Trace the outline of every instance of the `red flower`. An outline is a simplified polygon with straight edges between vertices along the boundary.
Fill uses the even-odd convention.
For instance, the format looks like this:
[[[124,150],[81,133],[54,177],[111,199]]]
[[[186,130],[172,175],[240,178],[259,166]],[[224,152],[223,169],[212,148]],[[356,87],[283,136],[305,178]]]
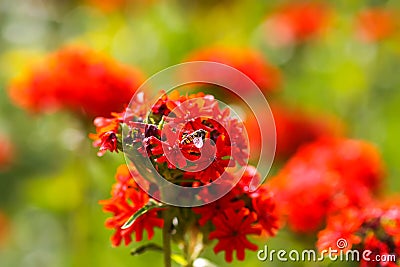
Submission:
[[[212,221],[216,228],[209,236],[209,239],[218,239],[218,243],[214,248],[214,252],[218,253],[225,250],[225,260],[230,263],[233,259],[233,252],[236,251],[237,258],[240,260],[244,260],[245,256],[245,249],[253,250],[253,251],[257,250],[257,245],[253,244],[247,239],[247,235],[261,235],[261,229],[253,224],[256,222],[256,216],[254,213],[250,213],[248,209],[243,208],[238,211],[231,209],[227,209],[216,215]]]
[[[395,15],[392,11],[382,8],[375,7],[373,8],[365,9],[358,14],[356,20],[356,33],[360,40],[367,42],[373,42],[382,40],[388,38],[396,32],[396,28]]]
[[[181,151],[184,154],[188,154],[181,150],[181,146],[177,143],[169,144],[171,143],[164,142],[160,140],[153,136],[150,136],[147,140],[149,146],[151,146],[150,150],[151,154],[148,156],[160,156],[155,159],[155,163],[161,164],[166,162],[169,169],[175,169],[176,167],[180,168],[184,168],[187,165],[186,158],[181,155]],[[168,158],[166,154],[163,149],[163,144],[168,152]],[[167,159],[173,159],[176,162],[171,162]]]
[[[228,193],[228,194],[214,202],[208,204],[201,207],[193,208],[193,210],[196,214],[200,214],[202,216],[201,217],[198,221],[198,222],[200,226],[204,226],[208,221],[212,221],[216,214],[222,213],[223,211],[227,209],[231,209],[236,211],[242,209],[240,208],[244,208],[245,204],[243,200],[239,200],[235,199],[236,196],[232,193]]]
[[[180,96],[178,92],[174,91],[169,95],[163,94],[152,108],[152,112],[149,120],[157,124],[162,120],[163,122],[158,134],[149,136],[144,140],[148,154],[144,155],[153,158],[156,169],[166,171],[172,169],[187,167],[191,174],[181,174],[187,178],[194,179],[206,184],[219,178],[225,171],[227,167],[234,167],[237,163],[243,166],[247,165],[248,151],[243,126],[235,119],[229,116],[229,110],[220,110],[218,103],[213,96],[200,93],[194,95]],[[201,136],[193,137],[194,134],[199,134],[199,130],[202,132]],[[132,128],[135,132],[135,124],[131,124]],[[166,162],[166,170],[164,166]]]
[[[246,75],[265,93],[277,90],[280,86],[281,82],[281,76],[279,70],[266,61],[260,53],[254,50],[247,48],[234,48],[230,46],[216,46],[202,49],[193,52],[187,57],[187,61],[209,61],[221,63],[231,66],[242,72]],[[214,75],[223,80],[226,74],[208,70],[206,75]],[[235,77],[225,77],[230,80],[235,79]],[[246,88],[242,88],[243,92],[246,93]],[[241,82],[237,81],[236,84]]]
[[[218,243],[214,249],[215,253],[224,250],[227,261],[232,261],[234,250],[240,260],[244,259],[245,249],[254,250],[258,247],[247,240],[247,234],[261,235],[263,229],[270,235],[274,235],[278,227],[278,221],[273,194],[267,187],[262,187],[253,193],[252,183],[259,183],[261,178],[254,167],[245,165],[248,155],[243,126],[236,119],[231,117],[228,109],[221,111],[213,96],[201,94],[182,96],[175,92],[170,95],[162,95],[144,121],[144,116],[134,116],[135,112],[130,112],[132,121],[127,122],[121,121],[122,114],[115,114],[113,119],[96,119],[96,133],[93,137],[102,150],[119,150],[121,131],[128,126],[130,134],[124,138],[130,148],[137,149],[139,153],[131,150],[134,156],[143,156],[151,159],[156,170],[164,177],[170,181],[186,187],[198,187],[218,179],[225,172],[227,179],[219,182],[218,188],[206,187],[201,189],[198,195],[205,202],[214,198],[218,190],[224,191],[224,186],[231,187],[233,181],[238,181],[231,175],[240,168],[231,171],[228,167],[245,167],[244,174],[232,191],[212,203],[192,209],[193,213],[176,213],[179,223],[172,226],[176,241],[185,236],[186,222],[209,236],[210,239],[218,239]],[[159,227],[163,221],[157,217],[157,210],[152,210],[141,217],[129,228],[122,231],[121,227],[128,218],[149,201],[149,196],[139,189],[125,168],[119,171],[117,177],[118,182],[113,188],[111,200],[103,201],[103,210],[113,212],[114,216],[107,221],[106,226],[117,230],[112,239],[116,246],[124,239],[126,244],[130,242],[132,233],[136,233],[136,240],[141,240],[143,230],[147,230],[151,239],[154,227]],[[159,188],[149,180],[148,189],[159,194]],[[142,141],[140,148],[135,141]],[[181,209],[173,207],[165,207],[169,209]],[[137,138],[140,134],[143,139]]]
[[[345,251],[351,249],[353,245],[357,245],[362,241],[361,237],[356,235],[357,230],[361,227],[364,221],[363,214],[359,210],[350,208],[351,209],[346,209],[338,215],[330,216],[328,219],[326,228],[318,233],[318,238],[317,247],[320,251],[331,248],[339,251],[339,250],[343,249]],[[348,245],[344,249],[343,247],[339,248],[337,243],[340,238],[346,240]]]
[[[248,165],[245,169],[241,179],[239,181],[237,185],[237,186],[242,193],[248,193],[249,191],[253,191],[255,188],[252,186],[260,184],[261,180],[261,178],[256,168],[250,165]]]
[[[110,58],[102,54],[84,47],[74,46],[67,46],[47,56],[42,63],[32,67],[30,71],[12,82],[10,86],[10,93],[11,97],[16,104],[28,110],[35,112],[41,112],[61,109],[65,109],[80,113],[90,118],[97,116],[109,115],[113,111],[123,109],[129,102],[132,96],[135,91],[143,81],[143,77],[137,70],[121,65]]]
[[[157,210],[150,211],[139,217],[132,226],[126,229],[120,229],[135,212],[148,203],[149,197],[135,182],[126,165],[121,165],[117,171],[116,177],[117,183],[114,185],[111,193],[112,197],[107,200],[100,201],[104,211],[113,213],[113,217],[106,220],[106,227],[115,229],[115,232],[111,239],[114,246],[120,245],[121,241],[124,240],[127,246],[132,240],[132,234],[135,233],[135,239],[137,242],[142,240],[143,236],[143,231],[146,230],[148,234],[148,239],[152,238],[154,234],[154,227],[163,227],[163,220],[158,217]],[[134,173],[134,175],[139,175],[138,173]]]
[[[400,227],[400,205],[393,205],[387,206],[380,203],[375,203],[364,208],[345,210],[329,218],[328,223],[326,228],[318,234],[318,239],[317,246],[319,250],[330,249],[328,248],[337,249],[337,245],[338,239],[345,239],[347,242],[347,247],[343,250],[356,249],[362,252],[368,249],[372,253],[368,255],[370,262],[362,257],[360,266],[368,267],[393,266],[397,266],[400,249],[399,237]],[[382,255],[391,255],[395,257],[396,262],[380,262],[377,256],[383,260]]]
[[[389,246],[380,240],[374,235],[369,235],[365,238],[364,243],[364,249],[367,250],[371,251],[372,253],[368,256],[369,260],[361,259],[360,267],[379,267],[384,266],[391,267],[391,266],[395,267],[399,266],[394,262],[395,263],[386,262],[382,262],[376,261],[378,255],[379,255],[379,259],[384,255],[390,255],[390,250]]]
[[[272,189],[277,197],[281,209],[288,217],[288,222],[292,229],[302,232],[316,231],[323,223],[328,214],[344,208],[354,206],[359,207],[371,202],[371,193],[379,189],[384,174],[379,154],[372,145],[361,141],[337,139],[323,139],[301,147],[271,182]]]
[[[118,113],[115,112],[111,113],[112,118],[97,117],[94,121],[94,125],[96,126],[96,134],[91,133],[89,136],[93,140],[93,146],[99,148],[98,156],[102,156],[108,150],[111,152],[118,152],[119,149],[118,146],[121,141],[117,139],[121,134],[120,132],[119,134],[120,124],[124,122],[124,118],[128,121],[132,118],[136,117],[142,120],[146,113],[143,94],[138,93],[133,101],[131,108],[126,108],[124,112]]]
[[[275,201],[273,197],[273,194],[270,189],[264,185],[259,188],[257,192],[253,194],[252,205],[254,211],[257,215],[257,220],[258,222],[266,232],[270,236],[274,236],[276,232],[279,228],[279,220]]]
[[[343,132],[343,124],[335,118],[327,115],[311,115],[302,110],[296,109],[289,109],[281,105],[276,104],[271,107],[275,121],[277,136],[277,144],[276,153],[278,157],[284,158],[291,155],[303,144],[314,141],[324,136],[335,137],[340,136]]]
[[[202,162],[201,158],[198,163],[198,167],[202,169],[206,167],[205,169],[196,173],[197,179],[202,182],[206,184],[213,181],[217,179],[224,173],[226,168],[235,166],[235,162],[230,158],[231,154],[231,150],[230,146],[225,145],[223,136],[219,136],[216,142],[215,149],[207,139],[203,148],[204,148],[202,156],[203,160]],[[213,153],[215,150],[215,156]]]
[[[328,24],[331,12],[328,6],[319,2],[306,2],[291,2],[282,6],[268,18],[267,24],[267,39],[273,44],[278,46],[296,44],[310,39],[321,33]]]
[[[326,115],[320,115],[310,114],[300,109],[290,109],[281,104],[274,103],[270,106],[274,117],[277,138],[276,141],[276,157],[281,160],[286,159],[296,152],[300,146],[326,136],[332,137],[338,137],[342,135],[344,131],[343,123],[336,118]],[[261,133],[257,123],[254,117],[249,116],[245,123],[247,132],[251,134],[251,139],[249,137],[251,154],[253,160],[257,159],[260,152],[261,137]],[[263,134],[268,134],[264,129]]]
[[[118,142],[117,137],[115,132],[111,131],[105,133],[100,136],[101,140],[101,144],[99,150],[98,155],[101,156],[105,153],[106,150],[109,150],[110,152],[114,152],[114,151],[118,153]]]
[[[94,124],[96,127],[96,134],[91,133],[89,136],[93,141],[93,147],[99,147],[98,156],[102,156],[108,149],[112,152],[118,152],[118,145],[117,147],[118,140],[117,136],[119,128],[119,124],[121,123],[123,119],[122,114],[113,113],[114,118],[108,118],[98,117],[94,120]]]
[[[96,7],[105,12],[109,12],[117,10],[123,8],[127,6],[130,0],[87,0],[85,1]]]

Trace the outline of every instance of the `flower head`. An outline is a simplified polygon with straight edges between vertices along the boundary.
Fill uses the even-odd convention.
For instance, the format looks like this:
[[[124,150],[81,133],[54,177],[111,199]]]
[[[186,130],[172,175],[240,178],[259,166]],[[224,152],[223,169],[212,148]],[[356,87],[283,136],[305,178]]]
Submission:
[[[114,246],[119,246],[122,240],[124,240],[126,246],[132,241],[132,234],[135,233],[135,241],[141,241],[143,237],[143,232],[147,231],[149,240],[153,237],[155,227],[161,228],[163,225],[163,219],[159,218],[157,210],[152,210],[141,216],[127,229],[122,229],[122,227],[134,213],[148,203],[149,197],[135,182],[126,165],[123,165],[118,168],[116,176],[117,183],[114,184],[111,194],[113,196],[109,199],[100,201],[100,204],[103,205],[103,211],[110,212],[114,215],[106,221],[106,227],[115,229],[115,232],[111,239]],[[132,175],[139,175],[137,172]]]
[[[361,40],[365,42],[373,42],[383,40],[389,37],[395,33],[396,29],[395,14],[391,11],[387,9],[376,7],[363,10],[357,15],[356,22],[356,31],[357,37]]]
[[[44,59],[42,63],[34,66],[26,73],[11,82],[9,90],[12,100],[18,105],[30,111],[37,112],[41,112],[64,109],[79,113],[90,118],[97,116],[108,115],[112,112],[118,110],[122,110],[129,102],[134,92],[140,85],[144,79],[142,75],[138,70],[119,64],[112,59],[100,53],[85,47],[77,46],[66,46],[55,52],[50,54]]]
[[[221,63],[231,66],[242,72],[246,75],[265,93],[275,91],[280,87],[281,81],[281,76],[279,70],[266,61],[258,51],[246,48],[236,48],[229,46],[215,46],[198,50],[191,53],[187,58],[188,61],[209,61]],[[218,73],[208,72],[208,75],[219,75]],[[229,79],[235,79],[235,77],[229,77]],[[244,94],[246,89],[244,87],[243,89]]]
[[[153,181],[155,171],[168,181],[184,187],[202,187],[196,197],[208,204],[194,208],[163,207],[165,214],[170,211],[174,216],[171,228],[173,240],[186,240],[187,231],[201,232],[205,238],[219,240],[214,249],[216,253],[224,250],[226,261],[232,261],[234,251],[240,261],[244,259],[246,249],[254,250],[258,247],[248,240],[246,236],[264,234],[274,236],[279,227],[278,217],[274,195],[268,187],[264,186],[255,191],[254,185],[262,180],[256,168],[247,165],[248,155],[244,127],[236,118],[230,116],[230,109],[222,109],[213,96],[201,93],[192,95],[180,95],[175,91],[168,95],[163,93],[153,106],[149,107],[146,103],[136,103],[135,110],[130,109],[122,113],[114,113],[112,118],[99,118],[95,119],[96,133],[92,137],[101,154],[106,150],[116,153],[124,140],[124,154],[139,168],[145,166],[146,177],[140,177],[135,168],[131,170],[133,177],[145,179],[148,192],[156,199],[168,192]],[[157,215],[157,207],[141,216],[128,229],[120,229],[132,215],[149,202],[155,201],[141,190],[132,179],[126,166],[118,170],[117,183],[113,187],[111,199],[101,202],[103,209],[115,215],[106,222],[107,227],[117,229],[111,242],[118,246],[123,239],[127,245],[131,240],[131,235],[135,233],[137,242],[142,239],[143,230],[147,230],[151,239],[154,227],[161,227],[163,221]],[[233,189],[215,201],[215,192],[226,186]],[[206,187],[213,182],[219,183],[220,187]],[[128,133],[122,141],[122,128]],[[241,177],[233,176],[243,170]],[[223,176],[228,179],[217,180]],[[150,172],[150,163],[154,168]],[[148,112],[141,112],[147,108]],[[185,192],[181,196],[186,197]],[[236,170],[231,172],[231,168]]]
[[[151,112],[145,120],[150,123],[133,122],[129,125],[132,134],[144,125],[157,129],[147,136],[142,140],[136,140],[132,137],[128,145],[135,146],[138,150],[143,151],[143,145],[147,153],[142,156],[150,158],[157,170],[167,177],[169,172],[173,171],[176,178],[180,179],[190,177],[203,184],[207,184],[221,177],[228,167],[234,167],[238,164],[245,165],[248,157],[246,140],[244,136],[243,126],[236,119],[229,116],[229,110],[221,110],[216,100],[211,95],[198,94],[182,96],[173,91],[170,95],[163,94],[151,108]]]
[[[328,24],[331,12],[329,7],[325,4],[319,2],[305,1],[300,1],[296,2],[290,2],[279,7],[267,20],[267,38],[275,45],[281,46],[282,45],[290,45],[300,43],[310,39],[321,33]]]
[[[237,258],[240,260],[244,260],[245,254],[245,249],[253,250],[253,251],[257,250],[257,245],[250,242],[247,238],[248,235],[258,235],[261,233],[261,229],[255,224],[256,220],[256,217],[254,213],[250,213],[247,209],[243,208],[236,211],[233,209],[227,209],[216,215],[212,221],[216,228],[209,236],[210,239],[218,239],[218,243],[214,248],[215,253],[225,251],[225,260],[230,263],[233,259],[233,252],[236,251]]]

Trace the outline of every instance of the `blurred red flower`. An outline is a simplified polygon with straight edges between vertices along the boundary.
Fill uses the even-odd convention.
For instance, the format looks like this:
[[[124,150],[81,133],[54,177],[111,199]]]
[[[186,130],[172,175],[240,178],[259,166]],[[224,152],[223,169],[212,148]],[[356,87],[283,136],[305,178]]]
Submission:
[[[327,27],[331,13],[331,8],[326,3],[307,1],[302,1],[294,2],[292,1],[278,8],[268,19],[266,24],[267,36],[268,40],[273,44],[279,46],[286,45],[290,45],[302,42],[314,37],[321,33]]]
[[[344,210],[337,214],[328,218],[328,222],[326,228],[319,232],[317,246],[320,251],[331,248],[340,251],[346,251],[350,249],[357,249],[361,251],[370,250],[372,254],[368,255],[370,262],[363,257],[359,266],[369,267],[390,266],[396,266],[400,255],[400,206],[397,204],[387,205],[380,203],[371,203],[368,207],[356,208]],[[395,256],[396,261],[379,262],[377,256],[381,257],[383,255],[391,255]],[[338,247],[338,239],[346,240],[346,246]]]
[[[154,2],[158,2],[155,0],[84,0],[84,1],[93,6],[104,12],[109,12],[120,11],[131,7],[137,9],[139,5],[140,6],[147,5],[145,4],[150,4]]]
[[[127,246],[132,240],[132,234],[135,233],[135,242],[142,241],[144,229],[148,234],[148,239],[152,239],[155,227],[162,228],[163,226],[163,219],[158,217],[158,210],[154,209],[141,216],[127,229],[120,229],[135,212],[148,203],[149,197],[135,182],[127,166],[122,164],[117,171],[116,177],[117,183],[114,184],[111,193],[112,197],[110,199],[100,201],[104,211],[113,213],[113,217],[106,220],[106,227],[115,229],[115,232],[111,240],[113,245],[116,246],[120,245],[121,241],[124,240]],[[139,173],[134,173],[134,175],[139,175]]]
[[[85,1],[92,5],[99,8],[101,10],[107,12],[109,12],[122,8],[126,6],[130,0],[87,0]]]
[[[10,140],[4,135],[0,135],[0,171],[4,170],[8,168],[12,162],[14,158],[14,147]]]
[[[11,82],[9,92],[12,99],[16,104],[30,111],[37,112],[51,111],[61,109],[65,109],[80,113],[87,117],[92,118],[96,116],[109,115],[112,111],[121,110],[128,104],[134,92],[144,80],[142,75],[138,70],[119,64],[112,59],[98,52],[82,46],[67,46],[47,56],[42,63],[31,67],[29,71]]]
[[[278,160],[286,159],[292,155],[302,145],[316,140],[322,137],[340,137],[344,132],[344,127],[342,122],[338,119],[332,116],[324,115],[312,115],[300,109],[288,108],[281,104],[274,103],[270,105],[274,118],[277,138],[276,141],[276,151],[275,155]],[[249,116],[244,123],[248,132],[250,137],[249,139],[251,154],[251,159],[256,160],[260,151],[261,137],[261,133],[256,120],[253,116]],[[267,134],[265,130],[262,130],[263,134]]]
[[[377,191],[381,186],[384,173],[380,156],[375,147],[368,143],[356,140],[326,138],[303,146],[299,149],[270,183],[282,213],[287,216],[289,226],[294,230],[300,232],[311,232],[319,229],[325,221],[327,215],[342,209],[354,206],[358,207],[371,203],[371,194]]]
[[[227,46],[216,46],[214,47],[210,47],[194,51],[187,57],[187,61],[211,61],[225,64],[235,68],[246,75],[265,93],[275,91],[280,88],[281,82],[281,78],[280,71],[265,60],[262,54],[255,50],[248,48],[242,48]],[[210,71],[209,75],[218,75]],[[235,79],[235,77],[231,77],[227,79]],[[244,88],[242,92],[246,92]]]
[[[382,8],[375,7],[373,8],[365,9],[358,14],[356,18],[356,31],[357,37],[361,40],[365,42],[373,42],[382,40],[388,38],[396,32],[396,19],[395,15],[393,11]]]

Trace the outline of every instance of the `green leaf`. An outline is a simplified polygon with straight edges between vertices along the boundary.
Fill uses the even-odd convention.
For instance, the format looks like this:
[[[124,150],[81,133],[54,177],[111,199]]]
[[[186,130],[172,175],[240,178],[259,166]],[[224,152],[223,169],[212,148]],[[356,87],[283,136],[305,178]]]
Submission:
[[[131,251],[130,254],[133,256],[139,255],[144,253],[148,251],[155,251],[162,252],[163,250],[164,249],[160,246],[154,243],[148,243],[150,244],[143,245],[136,248]]]
[[[166,207],[166,206],[152,199],[150,199],[148,203],[132,215],[125,223],[121,228],[123,230],[128,228],[132,226],[137,219],[141,216],[147,213],[147,212],[156,208],[159,208]]]
[[[161,120],[158,125],[158,129],[161,130],[162,130],[163,126],[164,126],[165,122],[164,116],[162,116]]]

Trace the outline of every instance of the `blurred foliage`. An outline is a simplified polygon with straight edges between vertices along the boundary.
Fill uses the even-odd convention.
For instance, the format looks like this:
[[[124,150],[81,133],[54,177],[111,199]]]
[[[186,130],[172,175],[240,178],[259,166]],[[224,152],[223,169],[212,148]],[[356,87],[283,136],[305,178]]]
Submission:
[[[110,54],[119,61],[139,67],[149,76],[164,68],[180,62],[194,49],[216,44],[253,47],[259,49],[267,59],[283,71],[284,88],[278,97],[294,106],[302,107],[312,112],[324,112],[338,116],[346,122],[351,137],[369,140],[378,146],[387,165],[387,193],[400,191],[400,162],[398,156],[400,129],[399,117],[400,93],[400,77],[397,73],[400,68],[400,34],[378,43],[363,43],[356,39],[354,33],[354,17],[357,12],[366,7],[380,5],[400,12],[400,1],[332,1],[334,15],[328,31],[319,38],[296,46],[272,47],[267,44],[263,25],[266,18],[282,1],[139,1],[130,1],[125,7],[107,11],[83,1],[33,0],[1,0],[0,8],[0,132],[9,135],[15,146],[16,159],[7,171],[0,172],[0,211],[5,214],[9,229],[0,242],[0,266],[41,266],[105,266],[161,266],[161,254],[150,252],[138,257],[128,256],[132,247],[139,246],[112,248],[108,241],[111,234],[103,225],[106,217],[97,202],[108,197],[116,166],[124,162],[123,155],[107,155],[99,160],[86,135],[94,129],[83,124],[70,114],[61,113],[41,115],[28,114],[10,104],[6,89],[9,80],[20,73],[31,62],[39,60],[43,54],[69,42],[83,43]],[[305,240],[303,236],[293,236],[284,230],[268,242],[269,247],[276,249],[285,248],[300,249],[306,247],[313,248],[315,240]],[[246,266],[292,266],[295,264],[277,262],[259,263],[255,253],[247,253]],[[220,266],[227,266],[221,255],[216,255],[208,248],[206,257]],[[298,263],[297,266],[320,266],[325,264]],[[157,232],[155,242],[159,243],[161,234]],[[244,266],[239,261],[229,266]],[[266,240],[257,240],[261,248]]]

